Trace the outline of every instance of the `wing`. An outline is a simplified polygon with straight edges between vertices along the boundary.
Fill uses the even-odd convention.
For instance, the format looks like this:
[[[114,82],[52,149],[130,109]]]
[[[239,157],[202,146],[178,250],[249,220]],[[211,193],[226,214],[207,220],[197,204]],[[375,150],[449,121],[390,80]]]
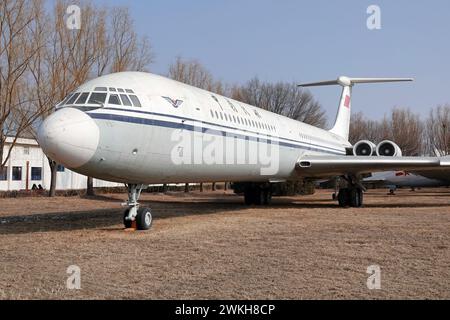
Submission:
[[[383,157],[371,156],[367,157],[353,156],[306,156],[299,159],[296,164],[296,170],[300,176],[311,178],[320,178],[348,174],[360,174],[393,170],[423,170],[441,168],[441,162],[439,158],[433,157]]]

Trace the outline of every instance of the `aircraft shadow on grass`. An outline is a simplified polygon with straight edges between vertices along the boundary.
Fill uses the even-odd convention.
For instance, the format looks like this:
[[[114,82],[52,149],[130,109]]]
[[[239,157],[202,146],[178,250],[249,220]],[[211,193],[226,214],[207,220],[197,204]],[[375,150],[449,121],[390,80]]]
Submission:
[[[123,208],[118,208],[68,212],[57,212],[26,215],[6,216],[0,217],[0,234],[23,234],[41,232],[52,232],[97,229],[116,231],[124,229],[121,226],[123,214]],[[336,214],[341,214],[343,209],[338,207],[337,203],[331,200],[311,199],[305,199],[305,204],[297,199],[285,198],[274,198],[272,205],[266,207],[252,206],[244,206],[240,197],[228,199],[218,198],[203,198],[190,201],[162,200],[142,200],[141,205],[151,207],[154,219],[163,219],[186,216],[222,214],[240,210],[255,209],[266,210],[267,214],[276,209],[317,209],[336,208]],[[418,207],[433,208],[448,207],[450,204],[435,203],[421,204],[406,201],[401,203],[366,204],[365,208],[413,208]],[[96,196],[90,198],[118,203],[124,202],[113,197],[101,196]]]

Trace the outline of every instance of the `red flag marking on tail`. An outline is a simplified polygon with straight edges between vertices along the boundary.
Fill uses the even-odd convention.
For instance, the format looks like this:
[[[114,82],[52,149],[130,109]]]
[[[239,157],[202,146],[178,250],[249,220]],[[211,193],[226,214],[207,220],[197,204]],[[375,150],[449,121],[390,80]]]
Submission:
[[[350,97],[348,94],[345,98],[344,105],[345,107],[349,108],[350,104]]]

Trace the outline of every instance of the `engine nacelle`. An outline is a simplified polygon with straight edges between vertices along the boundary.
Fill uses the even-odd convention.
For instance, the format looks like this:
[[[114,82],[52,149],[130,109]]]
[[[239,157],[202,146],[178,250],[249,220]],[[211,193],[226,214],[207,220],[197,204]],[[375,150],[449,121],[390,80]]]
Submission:
[[[376,152],[377,156],[397,157],[401,157],[402,156],[402,152],[399,146],[395,143],[391,141],[387,140],[386,140],[379,143],[376,148]]]
[[[353,154],[357,156],[372,156],[376,151],[376,146],[373,142],[366,140],[361,140],[354,145],[353,150]]]

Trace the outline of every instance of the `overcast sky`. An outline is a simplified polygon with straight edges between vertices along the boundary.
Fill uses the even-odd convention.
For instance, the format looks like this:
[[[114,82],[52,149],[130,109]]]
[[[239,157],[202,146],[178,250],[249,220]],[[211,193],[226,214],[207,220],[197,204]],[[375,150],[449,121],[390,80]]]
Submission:
[[[165,74],[169,65],[178,56],[200,60],[217,78],[229,83],[242,83],[256,75],[267,81],[312,81],[333,79],[340,75],[359,77],[386,76],[415,77],[415,83],[364,85],[354,88],[353,111],[363,111],[371,117],[380,118],[394,106],[407,106],[426,116],[430,107],[450,102],[450,0],[415,1],[317,0],[313,1],[237,0],[166,0],[162,1],[136,0],[96,0],[98,4],[130,6],[138,32],[149,36],[156,56],[152,69],[155,73]],[[313,93],[326,110],[329,120],[334,119],[340,91],[338,87],[312,88]],[[368,16],[366,9],[374,3],[381,8],[381,30],[369,30],[366,23]]]

